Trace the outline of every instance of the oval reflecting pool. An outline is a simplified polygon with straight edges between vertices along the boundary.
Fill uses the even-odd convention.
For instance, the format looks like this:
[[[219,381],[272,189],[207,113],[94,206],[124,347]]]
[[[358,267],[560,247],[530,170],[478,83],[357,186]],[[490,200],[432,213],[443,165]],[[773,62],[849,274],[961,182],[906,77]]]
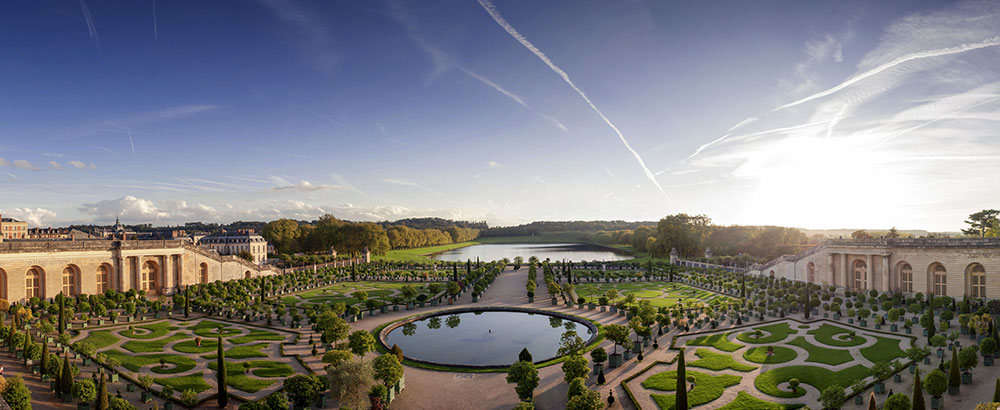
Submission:
[[[540,313],[532,313],[520,311],[477,311],[438,315],[420,319],[392,329],[383,339],[387,346],[398,345],[407,358],[432,363],[462,366],[509,366],[518,360],[518,354],[526,347],[536,362],[556,357],[562,333],[573,329],[585,341],[589,342],[593,334],[590,328],[581,322]]]

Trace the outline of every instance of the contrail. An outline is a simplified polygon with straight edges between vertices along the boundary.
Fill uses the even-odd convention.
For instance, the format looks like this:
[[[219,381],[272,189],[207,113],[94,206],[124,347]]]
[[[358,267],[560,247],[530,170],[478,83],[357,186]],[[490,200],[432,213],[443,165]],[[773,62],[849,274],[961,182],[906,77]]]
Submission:
[[[996,46],[1000,45],[1000,36],[995,36],[976,43],[968,43],[956,46],[924,51],[905,55],[883,64],[849,79],[838,85],[829,89],[814,94],[793,102],[778,107],[772,110],[772,112],[795,106],[816,99],[830,95],[867,78],[894,67],[907,62],[920,59],[937,57],[961,53],[978,49]]]
[[[156,16],[156,0],[152,0],[152,5],[153,25],[154,37],[154,41],[158,41],[157,19]]]
[[[528,110],[536,113],[543,118],[553,123],[558,128],[564,131],[568,131],[567,127],[557,119],[551,116],[539,113],[526,103],[521,97],[510,92],[491,80],[482,76],[477,73],[460,66],[457,66],[461,71],[484,84],[493,88],[497,91],[506,96]]]
[[[135,155],[135,151],[134,142],[131,131],[129,130],[128,129],[128,134],[130,142],[132,154]]]
[[[739,122],[727,130],[727,132],[731,132],[746,125],[755,121],[759,119],[759,118],[755,116],[751,116]]]
[[[669,201],[669,197],[655,178],[655,176],[648,168],[641,157],[631,146],[626,139],[623,134],[587,96],[582,90],[575,85],[566,72],[553,63],[547,56],[514,28],[510,23],[505,20],[494,5],[488,0],[477,0],[481,6],[494,20],[499,25],[509,34],[526,48],[534,54],[552,70],[557,74],[573,89],[579,94],[582,98],[602,119],[608,126],[614,130],[623,144],[632,154],[643,170],[646,176],[659,190],[664,197]]]
[[[81,7],[90,36],[95,43],[100,52],[101,50],[101,46],[100,41],[95,28],[89,9],[86,4],[84,0],[78,0]]]
[[[309,110],[302,110],[317,117],[325,120],[332,123],[343,127],[348,129],[353,130],[353,128],[349,126],[325,116],[322,115]]]
[[[759,119],[759,118],[755,116],[751,116],[739,122],[733,126],[728,129],[726,134],[721,137],[706,144],[701,145],[695,152],[686,158],[687,159],[693,158],[699,154],[706,149],[714,145],[723,141],[732,135],[733,131]]]

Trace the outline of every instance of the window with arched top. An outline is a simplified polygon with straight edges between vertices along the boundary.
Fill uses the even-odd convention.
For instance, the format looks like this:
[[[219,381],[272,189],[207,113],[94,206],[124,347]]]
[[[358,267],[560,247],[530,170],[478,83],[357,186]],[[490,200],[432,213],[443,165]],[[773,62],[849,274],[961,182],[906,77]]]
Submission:
[[[109,283],[111,270],[110,266],[107,264],[103,264],[98,267],[96,274],[96,289],[97,293],[103,293],[110,289]]]
[[[944,266],[940,263],[936,263],[931,265],[930,269],[932,280],[932,292],[936,295],[947,295],[947,272]]]
[[[62,272],[62,292],[64,296],[75,296],[78,294],[77,287],[79,275],[79,268],[74,265],[67,265]]]
[[[157,279],[159,272],[159,267],[154,261],[148,261],[143,264],[141,271],[141,278],[140,289],[147,291],[148,294],[155,294],[157,287]]]
[[[986,274],[984,266],[977,263],[971,266],[969,275],[970,291],[970,296],[977,298],[986,298]]]
[[[200,283],[205,284],[209,283],[209,276],[208,267],[207,263],[201,263],[200,266]]]
[[[811,282],[815,282],[815,265],[812,261],[807,264],[807,273],[808,281]]]
[[[8,277],[6,271],[0,268],[0,298],[4,299],[8,299]]]
[[[900,291],[913,293],[913,271],[911,265],[907,263],[903,263],[899,268],[900,286]]]
[[[854,264],[854,287],[857,289],[866,289],[867,277],[867,266],[865,262],[861,260],[856,260]]]
[[[251,277],[251,273],[250,271],[246,271],[245,274],[245,279],[250,279]]]
[[[43,272],[41,268],[36,266],[29,269],[25,275],[25,297],[29,299],[33,297],[43,298],[44,296],[43,290],[41,284]]]

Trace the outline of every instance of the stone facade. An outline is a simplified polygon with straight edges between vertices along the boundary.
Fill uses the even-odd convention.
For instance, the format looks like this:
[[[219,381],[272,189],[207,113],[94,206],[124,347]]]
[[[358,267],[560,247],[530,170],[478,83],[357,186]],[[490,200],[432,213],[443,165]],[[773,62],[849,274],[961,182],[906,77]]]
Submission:
[[[900,238],[896,239],[829,240],[797,255],[784,255],[764,265],[754,267],[749,273],[836,286],[856,290],[899,291],[906,293],[930,293],[955,297],[1000,298],[1000,238]]]
[[[5,239],[27,239],[28,229],[26,222],[16,220],[12,218],[5,218],[0,215],[0,243]]]
[[[236,255],[244,251],[250,254],[254,263],[262,263],[267,259],[268,245],[267,241],[260,235],[256,234],[251,230],[245,232],[225,233],[203,237],[197,243],[215,251],[221,255]]]
[[[254,277],[280,273],[277,269],[248,262],[235,256],[221,256],[180,240],[134,240],[122,241],[100,240],[78,241],[11,241],[0,243],[0,297],[12,301],[22,301],[32,296],[51,298],[62,292],[72,295],[97,293],[109,289],[124,291],[131,289],[144,290],[151,295],[171,294],[185,285]]]

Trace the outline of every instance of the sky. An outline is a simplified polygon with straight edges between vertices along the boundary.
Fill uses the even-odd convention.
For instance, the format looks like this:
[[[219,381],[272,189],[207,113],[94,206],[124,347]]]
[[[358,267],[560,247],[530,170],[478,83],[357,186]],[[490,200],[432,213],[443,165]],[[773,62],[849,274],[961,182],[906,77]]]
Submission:
[[[969,213],[1000,204],[1000,28],[1000,2],[889,1],[871,2],[734,1],[730,2],[437,0],[433,1],[155,1],[42,0],[0,3],[0,213],[40,226],[111,222],[164,224],[291,218],[310,220],[327,213],[349,220],[385,220],[429,216],[511,225],[538,220],[656,220],[671,213],[708,214],[716,224],[766,224],[814,228],[881,228],[958,230]]]

